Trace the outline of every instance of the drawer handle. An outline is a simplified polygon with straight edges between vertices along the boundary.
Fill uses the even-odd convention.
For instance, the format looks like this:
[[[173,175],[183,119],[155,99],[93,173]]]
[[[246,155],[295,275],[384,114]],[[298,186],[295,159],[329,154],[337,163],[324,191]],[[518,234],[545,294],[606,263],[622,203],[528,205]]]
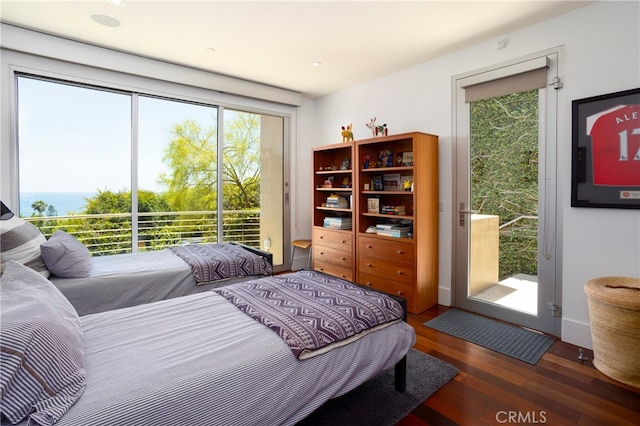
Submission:
[[[322,239],[325,237],[322,235],[318,238]]]
[[[403,272],[401,271],[397,271],[398,276],[399,275],[403,275]]]
[[[320,252],[320,255],[324,255],[324,252]]]
[[[403,251],[402,250],[398,250],[397,253],[399,255],[403,254]]]
[[[372,267],[372,264],[368,263],[367,264],[366,266],[368,267]]]
[[[340,243],[343,244],[345,243],[345,240],[341,240]]]
[[[346,279],[346,277],[343,273],[343,275],[341,275],[341,278]]]
[[[371,247],[372,249],[372,245],[368,244],[366,247],[370,249]]]
[[[370,287],[374,286],[373,285],[371,282],[367,282],[366,285]]]
[[[341,260],[344,261],[347,259],[345,257],[341,257]]]
[[[398,296],[399,295],[402,295],[404,293],[401,291],[397,291]]]

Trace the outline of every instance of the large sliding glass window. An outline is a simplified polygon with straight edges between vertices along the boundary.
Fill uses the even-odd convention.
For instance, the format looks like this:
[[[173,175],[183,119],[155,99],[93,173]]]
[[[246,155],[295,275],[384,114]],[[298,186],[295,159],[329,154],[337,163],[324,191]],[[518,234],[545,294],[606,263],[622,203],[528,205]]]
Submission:
[[[113,90],[20,75],[18,79],[18,154],[20,215],[30,220],[48,236],[60,228],[74,235],[85,244],[94,255],[103,255],[161,249],[172,245],[234,241],[272,251],[276,266],[284,259],[283,214],[284,118],[224,108],[202,103]]]

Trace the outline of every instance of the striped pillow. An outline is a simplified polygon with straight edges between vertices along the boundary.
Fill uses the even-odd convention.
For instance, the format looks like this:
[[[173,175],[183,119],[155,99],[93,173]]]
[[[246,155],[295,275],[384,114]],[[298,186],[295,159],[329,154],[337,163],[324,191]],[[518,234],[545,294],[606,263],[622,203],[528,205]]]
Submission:
[[[41,256],[40,245],[46,242],[47,240],[37,227],[21,218],[14,216],[7,220],[0,220],[0,275],[4,271],[7,261],[14,260],[35,270],[47,278],[51,275],[46,267]]]
[[[80,320],[74,308],[53,284],[36,272],[15,261],[9,261],[0,281],[0,413],[14,425],[28,417],[32,425],[51,425],[57,422],[80,397],[85,387],[85,377],[83,335]]]

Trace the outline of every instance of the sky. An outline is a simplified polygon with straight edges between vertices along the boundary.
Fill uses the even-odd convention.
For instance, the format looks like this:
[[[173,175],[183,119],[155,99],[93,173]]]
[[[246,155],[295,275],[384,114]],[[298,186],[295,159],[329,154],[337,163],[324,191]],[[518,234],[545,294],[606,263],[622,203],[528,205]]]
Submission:
[[[131,97],[125,94],[82,88],[28,78],[20,78],[18,86],[20,192],[94,192],[107,189],[114,191],[131,189]],[[216,108],[145,97],[139,97],[139,189],[163,191],[157,180],[159,174],[168,171],[162,160],[164,149],[169,143],[173,126],[188,119],[198,121],[204,128],[215,123]]]

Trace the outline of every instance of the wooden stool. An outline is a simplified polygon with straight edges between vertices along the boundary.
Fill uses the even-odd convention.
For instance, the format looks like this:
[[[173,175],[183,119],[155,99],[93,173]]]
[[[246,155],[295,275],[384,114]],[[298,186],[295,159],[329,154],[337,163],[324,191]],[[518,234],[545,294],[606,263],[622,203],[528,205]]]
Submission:
[[[309,249],[308,260],[308,267],[310,266],[311,252],[312,241],[307,239],[298,239],[300,240],[295,240],[291,242],[292,248],[291,260],[290,267],[291,271],[292,269],[294,257],[294,256],[296,248],[307,249]]]

